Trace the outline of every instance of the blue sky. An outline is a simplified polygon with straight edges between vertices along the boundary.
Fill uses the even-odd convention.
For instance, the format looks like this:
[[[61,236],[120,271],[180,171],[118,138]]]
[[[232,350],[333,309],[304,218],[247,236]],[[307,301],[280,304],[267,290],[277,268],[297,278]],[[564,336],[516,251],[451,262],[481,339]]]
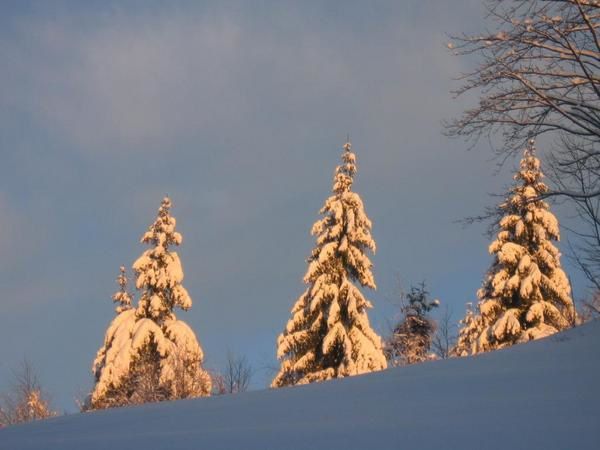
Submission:
[[[275,339],[287,321],[292,304],[303,289],[302,280],[313,241],[308,232],[331,188],[331,178],[348,132],[360,166],[354,189],[362,195],[379,249],[373,260],[378,290],[367,294],[375,306],[370,315],[375,328],[384,335],[395,313],[399,278],[406,285],[426,279],[433,294],[453,309],[456,321],[463,315],[465,302],[472,301],[490,261],[482,225],[464,229],[454,221],[480,212],[510,182],[515,160],[498,173],[487,141],[468,152],[465,143],[442,136],[442,121],[459,113],[473,98],[452,99],[453,80],[470,62],[453,57],[446,48],[447,34],[483,28],[480,0],[409,2],[253,2],[122,2],[2,2],[0,10],[0,206],[0,390],[6,385],[10,371],[25,357],[34,363],[59,409],[74,411],[73,399],[91,388],[90,366],[114,310],[110,300],[120,264],[130,266],[144,249],[138,240],[154,218],[163,195],[169,194],[184,242],[179,250],[194,307],[178,316],[193,326],[205,350],[207,367],[220,369],[228,349],[247,356],[256,368],[255,387],[264,387],[270,376],[265,367],[274,365]],[[584,293],[585,284],[567,260],[563,262],[573,279],[576,296]],[[558,207],[559,220],[569,220],[569,209]]]

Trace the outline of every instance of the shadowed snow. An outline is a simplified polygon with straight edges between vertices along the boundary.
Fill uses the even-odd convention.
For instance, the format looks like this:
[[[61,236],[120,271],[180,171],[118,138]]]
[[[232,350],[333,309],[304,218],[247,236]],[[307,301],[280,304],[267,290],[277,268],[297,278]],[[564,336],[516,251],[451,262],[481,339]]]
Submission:
[[[247,450],[286,449],[448,449],[474,450],[497,449],[592,450],[600,447],[600,386],[597,381],[600,370],[600,320],[549,338],[474,357],[435,362],[300,387],[149,405],[68,416],[0,430],[0,448],[15,450],[43,449],[47,450],[162,449],[243,449]]]

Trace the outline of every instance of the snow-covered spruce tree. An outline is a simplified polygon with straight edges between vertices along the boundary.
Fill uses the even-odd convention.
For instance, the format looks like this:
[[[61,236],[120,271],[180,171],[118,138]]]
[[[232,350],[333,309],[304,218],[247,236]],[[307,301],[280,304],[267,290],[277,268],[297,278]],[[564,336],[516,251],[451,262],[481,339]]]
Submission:
[[[118,279],[120,290],[112,298],[121,304],[117,309],[117,315],[107,330],[104,345],[99,351],[93,365],[96,384],[90,399],[90,407],[94,409],[158,401],[209,395],[211,387],[210,377],[202,367],[203,353],[194,333],[185,323],[177,319],[173,311],[176,306],[186,311],[193,305],[190,296],[182,285],[183,271],[177,253],[170,250],[169,246],[181,244],[182,236],[175,229],[176,221],[170,214],[171,200],[165,197],[159,210],[157,219],[143,236],[141,241],[152,246],[132,265],[137,277],[135,286],[142,292],[136,309],[129,307],[131,299],[127,294],[123,272]]]
[[[561,268],[559,251],[551,241],[559,241],[559,225],[548,204],[540,198],[548,189],[544,183],[539,160],[535,154],[535,142],[530,140],[520,164],[520,169],[515,176],[516,183],[506,201],[499,206],[504,215],[499,222],[499,233],[488,249],[494,257],[494,262],[479,292],[478,314],[465,318],[459,338],[460,346],[457,353],[472,354],[502,348],[514,344],[544,337],[571,326],[576,317],[569,281]]]
[[[451,352],[452,356],[468,356],[473,350],[474,346],[482,332],[483,328],[482,317],[474,312],[473,303],[469,302],[466,305],[466,313],[464,318],[459,321],[460,329],[456,345]]]
[[[313,225],[311,234],[316,236],[316,246],[308,260],[309,265],[303,281],[309,286],[295,303],[285,330],[278,338],[277,356],[281,363],[280,370],[272,382],[272,388],[325,380],[385,369],[387,365],[380,337],[371,329],[366,311],[373,306],[363,296],[355,282],[365,287],[376,288],[371,268],[372,264],[366,254],[367,250],[375,251],[375,243],[371,236],[371,222],[365,214],[362,201],[358,194],[351,191],[354,176],[357,170],[355,156],[351,151],[351,143],[345,143],[341,164],[335,170],[332,195],[328,198],[320,212],[324,217]]]
[[[424,281],[417,286],[412,286],[410,292],[404,295],[401,311],[402,318],[394,328],[392,335],[387,341],[385,347],[385,353],[390,364],[394,366],[407,365],[425,361],[434,357],[430,350],[434,334],[436,330],[436,323],[429,315],[432,309],[439,306],[439,300],[431,300]]]
[[[130,331],[134,326],[136,319],[135,310],[132,306],[132,297],[128,290],[128,280],[125,267],[121,266],[116,281],[119,286],[119,290],[111,298],[113,302],[117,304],[115,311],[117,315],[110,324],[105,335],[104,344],[98,351],[92,367],[92,371],[94,375],[96,384],[93,391],[83,403],[82,410],[99,409],[126,405],[130,403],[126,385],[126,375],[129,369],[127,360],[124,360],[124,354],[119,353],[121,346],[131,347],[131,341]],[[121,358],[118,362],[115,357],[118,353]]]
[[[127,288],[128,284],[128,279],[126,275],[126,270],[124,266],[120,266],[120,272],[117,278],[117,283],[119,286],[119,290],[112,296],[113,302],[118,303],[118,305],[115,310],[118,314],[132,308],[132,297]]]

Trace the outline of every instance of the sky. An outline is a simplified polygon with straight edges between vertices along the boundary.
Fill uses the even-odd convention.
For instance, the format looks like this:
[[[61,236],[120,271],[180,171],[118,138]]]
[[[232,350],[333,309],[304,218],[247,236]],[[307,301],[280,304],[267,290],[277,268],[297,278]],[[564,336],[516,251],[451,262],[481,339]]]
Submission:
[[[177,316],[192,325],[204,349],[208,369],[222,368],[228,350],[247,357],[255,369],[253,389],[266,387],[275,366],[275,341],[289,317],[290,308],[304,289],[302,280],[314,241],[309,231],[331,189],[332,176],[348,134],[360,168],[353,187],[363,199],[378,248],[372,259],[378,290],[366,293],[375,306],[369,315],[374,328],[384,336],[397,313],[399,287],[426,280],[430,293],[451,309],[455,322],[463,316],[465,302],[473,301],[490,262],[484,224],[463,228],[456,220],[477,214],[497,200],[488,195],[505,191],[517,162],[509,159],[499,171],[488,141],[473,146],[443,135],[443,120],[455,117],[475,100],[469,97],[454,99],[450,91],[458,86],[456,77],[474,62],[453,56],[446,46],[450,34],[485,29],[481,0],[402,1],[260,2],[146,2],[4,1],[0,6],[0,362],[0,391],[9,385],[11,371],[25,358],[34,365],[59,411],[76,411],[75,398],[81,398],[92,388],[91,364],[115,311],[111,301],[120,264],[130,265],[146,249],[138,240],[154,219],[162,197],[169,194],[183,243],[179,250],[185,274],[184,284],[194,301],[192,309]],[[562,258],[576,295],[585,295],[585,282],[566,258]],[[559,205],[555,210],[560,221],[572,220],[568,207]]]

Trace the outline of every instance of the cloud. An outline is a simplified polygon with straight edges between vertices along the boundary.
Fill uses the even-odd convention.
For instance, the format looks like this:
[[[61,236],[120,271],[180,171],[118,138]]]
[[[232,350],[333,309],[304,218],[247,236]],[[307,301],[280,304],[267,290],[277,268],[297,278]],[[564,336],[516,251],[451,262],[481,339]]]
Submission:
[[[79,28],[77,24],[56,22],[30,22],[23,26],[21,38],[26,42],[27,50],[22,66],[16,68],[17,74],[27,74],[19,92],[15,93],[42,125],[63,135],[83,151],[145,150],[167,146],[182,133],[187,134],[198,125],[207,126],[224,113],[214,95],[224,92],[227,81],[220,70],[237,38],[235,28],[227,23],[202,23],[194,25],[186,18],[163,20],[157,18],[131,28],[123,18],[116,18],[90,30]]]
[[[8,195],[0,191],[0,271],[6,272],[17,267],[22,267],[25,260],[34,254],[39,242],[36,238],[30,223],[26,219],[9,201]],[[23,238],[27,235],[31,237],[28,239]]]
[[[0,254],[8,254],[11,247],[11,243],[13,239],[13,234],[18,220],[14,212],[10,209],[5,195],[0,192]]]
[[[0,280],[2,301],[0,303],[0,314],[6,314],[19,310],[26,310],[48,300],[48,297],[59,291],[60,287],[39,272],[40,258],[48,258],[44,253],[46,248],[44,231],[37,228],[24,213],[19,211],[8,199],[7,195],[0,191]],[[46,262],[42,262],[42,266],[46,266]]]
[[[258,14],[232,14],[218,10],[208,13],[200,8],[184,12],[176,8],[138,14],[117,9],[108,15],[88,17],[82,12],[58,19],[36,17],[16,20],[16,39],[0,47],[0,54],[12,63],[1,77],[3,84],[11,82],[8,104],[24,109],[44,128],[64,139],[84,153],[176,151],[178,146],[222,142],[231,135],[246,136],[249,141],[261,142],[265,127],[274,133],[295,128],[289,123],[304,122],[304,133],[310,133],[311,120],[322,120],[333,114],[340,115],[344,122],[380,130],[399,125],[408,132],[429,113],[445,87],[436,85],[440,73],[455,74],[457,62],[444,50],[442,30],[421,29],[406,16],[397,17],[394,21],[368,18],[363,33],[332,19],[324,26],[311,20],[311,15],[295,8],[273,8],[264,19]],[[444,11],[435,11],[427,20],[435,22]]]

